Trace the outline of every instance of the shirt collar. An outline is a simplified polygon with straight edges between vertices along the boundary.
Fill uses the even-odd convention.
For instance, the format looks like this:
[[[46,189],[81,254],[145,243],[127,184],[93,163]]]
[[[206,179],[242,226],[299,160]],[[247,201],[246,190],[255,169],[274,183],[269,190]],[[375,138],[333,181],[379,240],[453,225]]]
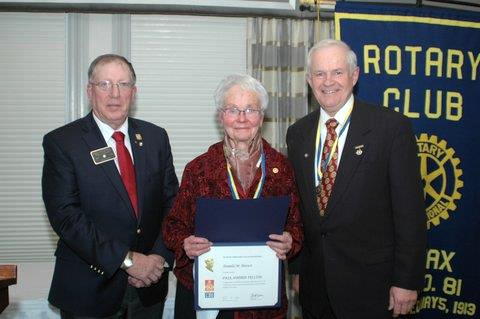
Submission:
[[[105,123],[103,122],[92,112],[95,121],[98,126],[103,137],[105,141],[108,141],[112,136],[115,131],[119,131],[122,132],[128,139],[128,118],[126,119],[119,129],[115,130]]]
[[[320,121],[323,125],[331,118],[335,118],[338,122],[339,123],[338,127],[342,127],[345,124],[349,114],[354,102],[354,97],[352,93],[349,98],[346,102],[335,115],[334,117],[330,117],[321,107],[320,110],[321,114],[320,115]]]

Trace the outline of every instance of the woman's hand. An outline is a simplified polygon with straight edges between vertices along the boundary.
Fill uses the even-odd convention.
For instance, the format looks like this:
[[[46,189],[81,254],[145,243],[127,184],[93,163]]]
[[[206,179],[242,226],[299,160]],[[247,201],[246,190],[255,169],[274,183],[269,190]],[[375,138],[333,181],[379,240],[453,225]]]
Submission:
[[[198,256],[210,250],[210,246],[213,244],[205,238],[200,237],[196,237],[192,235],[184,239],[183,246],[187,256],[191,259]]]
[[[283,232],[283,234],[281,235],[274,234],[270,234],[269,237],[271,240],[266,242],[266,243],[271,249],[275,251],[278,258],[285,261],[287,253],[291,250],[292,246],[292,236],[287,232]]]

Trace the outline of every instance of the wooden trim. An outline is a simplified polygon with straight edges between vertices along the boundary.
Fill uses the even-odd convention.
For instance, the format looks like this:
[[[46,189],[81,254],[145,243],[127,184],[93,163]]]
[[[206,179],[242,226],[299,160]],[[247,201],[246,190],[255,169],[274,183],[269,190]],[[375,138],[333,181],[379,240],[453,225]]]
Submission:
[[[13,285],[17,283],[17,265],[0,265],[0,313],[8,306],[9,302],[8,286]]]
[[[0,265],[0,288],[6,287],[17,283],[17,266],[15,265]]]

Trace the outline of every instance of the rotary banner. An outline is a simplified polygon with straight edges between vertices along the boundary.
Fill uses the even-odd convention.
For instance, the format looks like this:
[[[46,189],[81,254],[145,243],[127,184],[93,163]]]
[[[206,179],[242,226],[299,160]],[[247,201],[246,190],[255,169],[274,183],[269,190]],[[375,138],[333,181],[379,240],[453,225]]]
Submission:
[[[423,178],[429,242],[426,261],[425,285],[409,318],[480,318],[480,120],[480,14],[451,10],[415,7],[357,4],[337,2],[335,17],[336,37],[348,43],[357,54],[361,74],[356,90],[358,98],[401,112],[412,120],[416,135],[422,180]]]

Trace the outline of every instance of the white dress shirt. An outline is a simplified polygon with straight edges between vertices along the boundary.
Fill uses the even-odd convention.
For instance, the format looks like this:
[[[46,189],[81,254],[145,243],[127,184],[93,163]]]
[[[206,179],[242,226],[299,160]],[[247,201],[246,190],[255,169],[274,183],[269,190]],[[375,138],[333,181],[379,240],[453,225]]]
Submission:
[[[95,121],[98,126],[103,137],[108,146],[112,148],[116,156],[114,160],[118,170],[120,171],[117,154],[116,147],[116,142],[112,136],[115,131],[121,131],[125,136],[124,143],[129,152],[132,159],[132,163],[134,163],[133,155],[129,136],[128,131],[128,117],[119,129],[115,130],[107,124],[103,122],[93,113],[92,113]]]

